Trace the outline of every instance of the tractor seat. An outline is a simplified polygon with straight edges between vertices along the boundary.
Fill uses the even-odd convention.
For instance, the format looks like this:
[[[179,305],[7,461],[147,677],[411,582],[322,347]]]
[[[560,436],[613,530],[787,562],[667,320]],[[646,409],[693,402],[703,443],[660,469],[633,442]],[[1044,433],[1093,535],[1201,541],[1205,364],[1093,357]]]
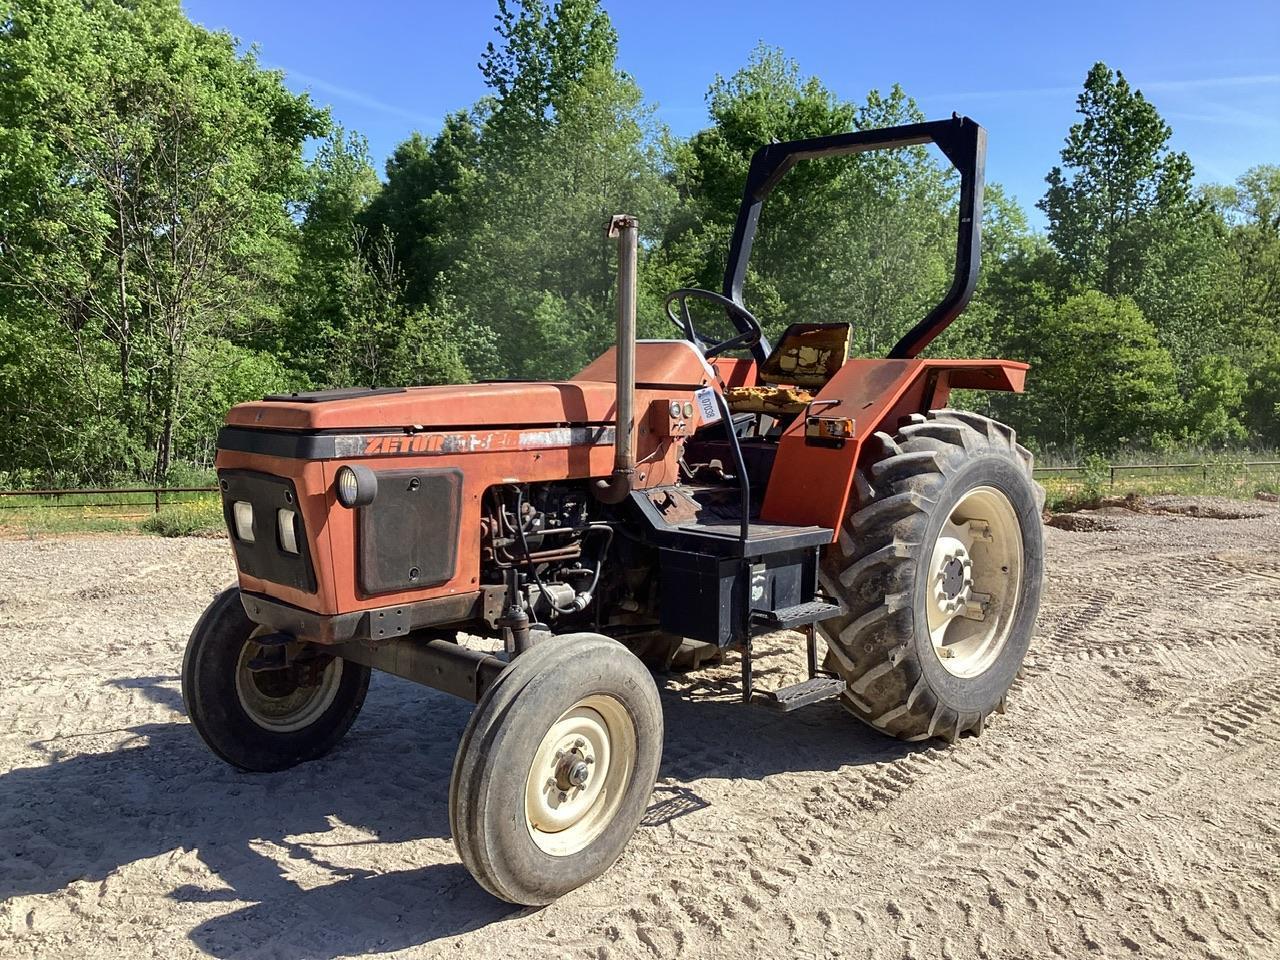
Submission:
[[[777,385],[727,387],[723,393],[732,413],[747,413],[792,414],[801,413],[813,399],[813,395],[804,389]]]
[[[770,354],[760,366],[757,376],[758,385],[726,388],[724,395],[731,411],[737,413],[800,414],[814,398],[810,390],[819,390],[831,379],[847,359],[851,326],[847,323],[794,323],[788,327]]]

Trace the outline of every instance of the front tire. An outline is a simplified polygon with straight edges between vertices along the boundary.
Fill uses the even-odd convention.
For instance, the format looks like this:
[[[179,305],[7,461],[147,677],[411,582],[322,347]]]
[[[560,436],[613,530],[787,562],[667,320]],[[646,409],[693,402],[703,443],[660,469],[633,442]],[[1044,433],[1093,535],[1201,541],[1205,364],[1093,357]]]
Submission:
[[[321,661],[311,673],[294,667],[267,671],[251,671],[248,664],[264,652],[254,638],[266,632],[246,616],[237,586],[220,593],[203,613],[188,641],[182,667],[182,696],[191,722],[210,749],[225,762],[248,771],[265,772],[282,770],[325,755],[345,736],[363,705],[371,674],[370,668],[338,658]],[[301,644],[290,646],[290,654],[300,653]]]
[[[1001,711],[1028,649],[1038,610],[1043,577],[1042,490],[1031,480],[1031,455],[1016,442],[1012,428],[967,411],[941,410],[915,416],[894,436],[875,434],[884,451],[858,477],[855,505],[836,542],[825,551],[820,568],[824,588],[842,601],[847,613],[818,625],[828,647],[827,665],[846,680],[842,704],[858,718],[881,731],[903,740],[922,740],[937,736],[954,742],[964,731],[981,732],[990,713]]]
[[[617,641],[596,634],[571,634],[545,639],[517,657],[479,703],[459,744],[450,786],[450,818],[454,842],[462,862],[481,885],[498,898],[520,905],[544,905],[599,876],[617,860],[644,815],[656,780],[663,746],[663,716],[657,688],[641,662]]]

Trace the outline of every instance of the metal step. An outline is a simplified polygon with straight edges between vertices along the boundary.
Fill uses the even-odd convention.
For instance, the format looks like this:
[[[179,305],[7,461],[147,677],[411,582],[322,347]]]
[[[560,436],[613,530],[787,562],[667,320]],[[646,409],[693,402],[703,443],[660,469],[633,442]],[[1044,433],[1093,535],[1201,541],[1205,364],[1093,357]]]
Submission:
[[[758,632],[768,632],[791,629],[815,623],[838,615],[843,611],[839,605],[820,600],[813,600],[793,606],[774,610],[753,610],[751,619]]]
[[[846,685],[842,679],[825,676],[818,676],[777,690],[764,693],[763,704],[786,713],[802,707],[838,696]]]

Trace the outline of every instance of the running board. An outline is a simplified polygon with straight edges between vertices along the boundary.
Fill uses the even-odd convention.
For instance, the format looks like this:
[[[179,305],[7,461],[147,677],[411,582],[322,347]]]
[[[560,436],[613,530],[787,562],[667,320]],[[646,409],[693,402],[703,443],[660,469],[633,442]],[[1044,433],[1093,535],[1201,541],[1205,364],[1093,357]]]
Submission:
[[[782,712],[788,712],[838,696],[845,687],[845,683],[842,679],[819,675],[809,679],[777,690],[765,692],[761,701],[764,705]]]
[[[842,611],[841,606],[820,600],[814,600],[777,610],[758,609],[752,610],[751,619],[757,633],[766,633],[806,626],[840,615]]]

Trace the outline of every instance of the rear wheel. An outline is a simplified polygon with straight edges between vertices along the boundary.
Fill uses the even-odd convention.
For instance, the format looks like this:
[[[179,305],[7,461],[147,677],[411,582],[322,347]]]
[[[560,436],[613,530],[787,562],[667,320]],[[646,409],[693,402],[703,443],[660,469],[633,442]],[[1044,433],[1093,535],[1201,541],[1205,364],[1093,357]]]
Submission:
[[[954,741],[964,731],[980,732],[992,711],[1002,711],[1030,642],[1039,605],[1043,570],[1043,546],[1040,515],[1044,494],[1031,478],[1031,455],[1017,444],[1011,428],[966,411],[941,410],[915,417],[894,436],[876,434],[883,452],[858,478],[857,501],[836,542],[825,552],[821,566],[824,589],[842,600],[847,614],[818,625],[828,647],[827,665],[847,680],[842,702],[853,714],[883,732],[908,741],[940,736]]]
[[[303,643],[289,644],[285,651],[291,663],[279,669],[261,669],[271,652],[258,641],[267,631],[250,620],[244,610],[238,588],[232,586],[218,595],[200,618],[188,642],[182,668],[182,695],[192,724],[211,750],[227,763],[251,771],[276,771],[325,755],[345,736],[364,702],[370,678],[370,668],[321,654],[308,661]]]
[[[639,660],[615,640],[594,634],[574,634],[545,639],[515,659],[477,706],[460,743],[451,780],[450,815],[455,845],[465,866],[485,889],[499,898],[522,905],[543,905],[600,875],[617,860],[642,818],[656,779],[664,740],[661,704],[653,680]]]

